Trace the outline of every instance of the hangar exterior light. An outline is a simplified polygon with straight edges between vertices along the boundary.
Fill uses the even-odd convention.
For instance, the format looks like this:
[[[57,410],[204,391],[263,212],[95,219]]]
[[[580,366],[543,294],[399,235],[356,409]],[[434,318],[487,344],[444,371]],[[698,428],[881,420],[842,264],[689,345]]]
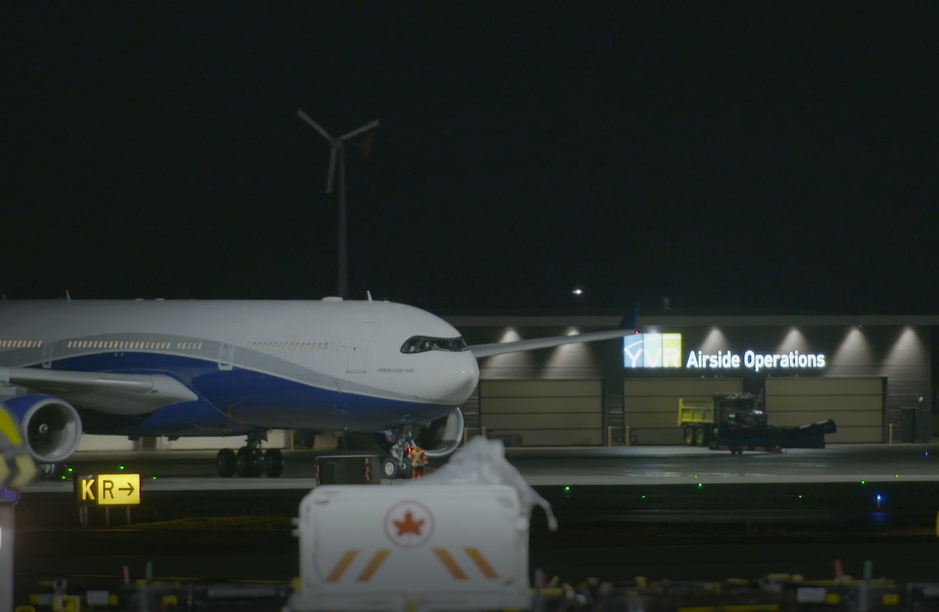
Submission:
[[[793,351],[809,352],[810,348],[808,342],[799,328],[794,326],[789,328],[784,338],[777,348],[777,352],[782,353],[787,353]]]
[[[580,288],[575,288],[572,292],[573,295],[576,296],[580,296],[583,294],[583,290]]]
[[[719,351],[728,351],[730,348],[730,343],[721,329],[716,326],[712,326],[709,330],[699,350],[706,353],[716,353]]]
[[[837,367],[846,366],[856,366],[867,363],[872,363],[875,359],[874,350],[863,329],[859,326],[854,326],[848,329],[844,338],[834,353],[832,364]]]

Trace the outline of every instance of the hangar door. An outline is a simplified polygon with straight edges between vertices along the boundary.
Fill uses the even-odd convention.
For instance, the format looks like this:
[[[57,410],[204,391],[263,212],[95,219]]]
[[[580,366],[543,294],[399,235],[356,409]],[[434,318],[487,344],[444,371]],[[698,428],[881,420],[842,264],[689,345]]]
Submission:
[[[826,435],[826,443],[883,443],[884,399],[885,378],[832,377],[828,378],[780,378],[772,377],[765,380],[767,416],[770,423],[782,426],[796,426],[833,418],[837,427],[837,433]]]
[[[487,433],[502,436],[521,436],[521,446],[556,446],[601,445],[603,438],[602,431],[603,385],[601,379],[578,379],[574,380],[482,380],[479,386],[479,410],[481,427],[485,427]]]
[[[711,402],[713,393],[738,393],[742,391],[742,380],[734,378],[695,378],[691,379],[625,379],[623,390],[624,424],[636,432],[636,437],[638,445],[676,445],[683,444],[682,433],[678,425],[678,403],[680,398],[687,402]]]

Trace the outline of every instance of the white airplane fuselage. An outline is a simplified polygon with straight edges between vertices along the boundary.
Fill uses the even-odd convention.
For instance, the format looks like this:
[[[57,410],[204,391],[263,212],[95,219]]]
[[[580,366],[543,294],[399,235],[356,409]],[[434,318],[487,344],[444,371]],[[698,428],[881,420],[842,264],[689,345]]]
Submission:
[[[408,424],[424,424],[447,415],[469,398],[479,381],[478,363],[453,327],[432,313],[401,304],[372,301],[344,301],[328,298],[321,301],[0,301],[0,367],[33,369],[36,373],[89,372],[170,377],[192,392],[192,397],[152,409],[145,403],[115,401],[112,387],[99,394],[92,388],[64,388],[62,396],[80,411],[84,432],[136,436],[180,436],[235,435],[266,429],[303,429],[360,432],[377,432]],[[416,338],[451,340],[427,351],[405,352],[405,343]]]

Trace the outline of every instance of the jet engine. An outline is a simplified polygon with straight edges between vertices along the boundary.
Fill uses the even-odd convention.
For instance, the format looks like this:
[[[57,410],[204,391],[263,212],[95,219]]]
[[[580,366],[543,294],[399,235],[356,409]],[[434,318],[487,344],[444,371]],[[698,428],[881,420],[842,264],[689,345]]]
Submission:
[[[36,394],[28,394],[7,399],[1,404],[19,423],[24,440],[35,460],[48,463],[64,461],[76,451],[80,443],[82,432],[81,420],[76,410],[64,400],[53,396]]]
[[[441,458],[446,457],[455,452],[463,440],[464,430],[464,418],[460,408],[456,408],[450,414],[435,421],[423,429],[417,437],[416,441],[429,458]]]

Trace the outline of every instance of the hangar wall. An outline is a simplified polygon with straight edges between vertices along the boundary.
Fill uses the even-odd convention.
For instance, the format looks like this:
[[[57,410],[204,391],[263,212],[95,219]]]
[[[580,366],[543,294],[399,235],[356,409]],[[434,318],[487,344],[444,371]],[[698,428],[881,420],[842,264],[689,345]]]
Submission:
[[[532,393],[550,394],[549,386],[539,387],[539,381],[572,380],[592,381],[602,387],[600,402],[601,444],[624,444],[627,426],[637,434],[638,444],[681,444],[677,423],[677,398],[705,400],[715,391],[765,392],[770,421],[780,425],[797,425],[833,417],[840,430],[827,438],[830,443],[862,443],[894,441],[928,442],[932,433],[931,327],[939,322],[908,317],[680,317],[663,316],[639,319],[642,332],[681,333],[681,367],[626,368],[622,341],[615,340],[494,356],[480,361],[481,383],[477,402],[478,432],[483,426],[490,432],[486,422],[499,423],[498,413],[509,409],[508,398],[487,397],[486,387],[491,381],[506,379],[529,384]],[[617,327],[620,321],[617,317],[451,317],[447,319],[459,329],[471,344],[577,333]],[[715,368],[689,366],[690,353],[704,355],[730,352],[742,358],[748,350],[759,354],[824,355],[824,367],[741,367]],[[512,412],[518,424],[526,414],[535,422],[544,420],[536,399]],[[523,446],[534,445],[538,439],[531,434],[520,441]],[[556,444],[584,445],[570,436]]]

